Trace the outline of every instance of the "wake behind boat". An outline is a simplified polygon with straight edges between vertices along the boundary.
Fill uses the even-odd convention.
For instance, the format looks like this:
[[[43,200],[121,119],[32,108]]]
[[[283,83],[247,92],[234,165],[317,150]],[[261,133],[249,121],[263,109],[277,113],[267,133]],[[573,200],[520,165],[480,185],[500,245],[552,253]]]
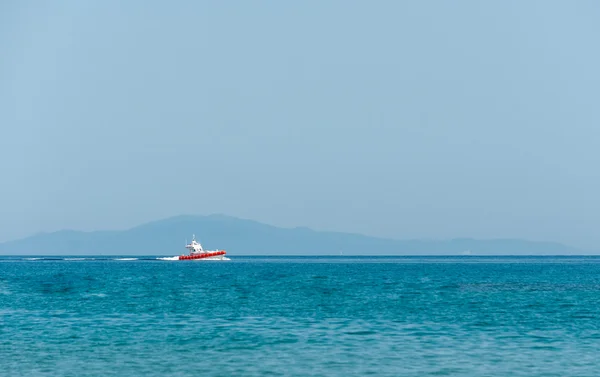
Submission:
[[[160,258],[156,258],[162,260],[231,260],[225,256],[226,252],[225,250],[204,250],[201,244],[197,242],[194,234],[191,243],[184,247],[190,251],[188,255],[183,255],[172,257]]]

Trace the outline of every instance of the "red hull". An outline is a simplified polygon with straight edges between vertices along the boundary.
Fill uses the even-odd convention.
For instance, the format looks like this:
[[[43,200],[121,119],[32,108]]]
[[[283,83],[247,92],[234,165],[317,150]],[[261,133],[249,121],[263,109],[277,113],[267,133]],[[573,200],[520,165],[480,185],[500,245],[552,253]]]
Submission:
[[[227,253],[223,250],[215,252],[199,254],[195,255],[191,255],[179,256],[179,260],[189,260],[202,259],[221,255],[225,255]]]

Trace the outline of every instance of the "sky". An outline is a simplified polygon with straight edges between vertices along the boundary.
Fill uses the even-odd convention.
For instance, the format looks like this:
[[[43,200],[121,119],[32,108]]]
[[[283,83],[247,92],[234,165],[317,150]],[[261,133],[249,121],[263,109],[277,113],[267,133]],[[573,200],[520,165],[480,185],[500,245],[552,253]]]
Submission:
[[[600,251],[600,49],[600,4],[596,1],[335,1],[53,1],[0,1],[0,243],[43,231],[121,229],[180,214],[224,214],[286,227],[299,226],[396,238],[520,238],[561,242]]]

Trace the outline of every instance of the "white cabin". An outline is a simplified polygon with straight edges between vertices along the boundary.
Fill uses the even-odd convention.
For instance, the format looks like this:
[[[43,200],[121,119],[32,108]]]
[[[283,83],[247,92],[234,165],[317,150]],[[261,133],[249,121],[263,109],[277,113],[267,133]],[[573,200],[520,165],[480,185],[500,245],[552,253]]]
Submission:
[[[195,236],[196,235],[193,235],[191,243],[186,245],[185,247],[186,249],[190,250],[190,255],[192,255],[205,253],[208,252],[204,250],[201,244],[196,241]]]

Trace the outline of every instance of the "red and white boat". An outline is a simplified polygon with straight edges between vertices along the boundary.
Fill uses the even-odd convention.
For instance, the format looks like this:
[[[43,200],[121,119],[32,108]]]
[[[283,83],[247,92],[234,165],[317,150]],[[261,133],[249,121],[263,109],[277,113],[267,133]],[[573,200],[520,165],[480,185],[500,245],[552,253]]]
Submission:
[[[201,244],[197,242],[194,234],[191,243],[184,247],[190,251],[188,255],[182,255],[174,257],[160,258],[158,259],[165,260],[231,260],[225,256],[227,251],[223,250],[204,250]]]

